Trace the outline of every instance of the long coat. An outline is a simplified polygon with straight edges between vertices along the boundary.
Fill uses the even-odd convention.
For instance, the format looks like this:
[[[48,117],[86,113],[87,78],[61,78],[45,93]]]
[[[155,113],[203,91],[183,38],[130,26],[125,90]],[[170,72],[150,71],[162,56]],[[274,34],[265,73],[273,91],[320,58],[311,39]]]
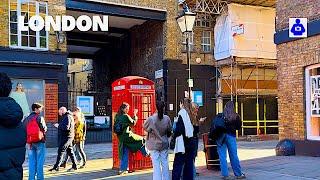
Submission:
[[[0,97],[0,110],[1,108],[0,115],[0,179],[20,180],[23,176],[23,170],[22,165],[25,159],[25,154],[26,148],[25,148],[27,136],[26,138],[26,131],[25,127],[22,123],[21,120],[23,116],[23,112],[21,108],[14,99],[6,97]]]
[[[125,114],[116,117],[115,122],[120,121],[123,129],[123,133],[120,135],[118,135],[118,141],[119,139],[118,147],[119,157],[121,160],[122,154],[123,146],[127,147],[131,152],[136,152],[141,149],[141,148],[144,144],[144,139],[143,137],[132,132],[131,126],[133,126],[135,125],[137,121],[137,117],[131,118],[129,115]]]

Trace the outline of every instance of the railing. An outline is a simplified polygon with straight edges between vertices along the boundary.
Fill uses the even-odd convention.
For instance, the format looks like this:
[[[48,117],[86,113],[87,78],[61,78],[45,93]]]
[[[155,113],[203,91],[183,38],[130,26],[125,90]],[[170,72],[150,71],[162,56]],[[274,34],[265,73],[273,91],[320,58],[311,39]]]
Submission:
[[[279,126],[280,125],[267,125],[270,123],[276,123],[278,124],[279,120],[269,120],[263,119],[265,120],[242,120],[242,136],[245,135],[244,132],[245,129],[256,129],[257,131],[257,135],[261,134],[260,131],[262,127],[264,130],[264,135],[268,134],[267,133],[267,128],[278,128]],[[244,125],[248,123],[256,123],[256,125]],[[263,125],[260,124],[264,123],[263,124]]]

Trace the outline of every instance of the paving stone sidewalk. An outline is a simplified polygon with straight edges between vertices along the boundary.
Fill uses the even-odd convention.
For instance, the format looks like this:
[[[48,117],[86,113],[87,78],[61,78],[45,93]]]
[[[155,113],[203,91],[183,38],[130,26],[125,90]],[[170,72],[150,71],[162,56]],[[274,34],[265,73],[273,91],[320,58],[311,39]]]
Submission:
[[[320,179],[320,157],[304,157],[300,156],[280,157],[275,156],[274,148],[278,141],[265,141],[261,142],[238,142],[239,156],[243,170],[247,174],[247,179],[258,180],[303,180]],[[131,180],[152,180],[152,170],[145,170],[132,173],[125,176],[118,176],[116,170],[112,170],[112,144],[108,143],[106,144],[92,144],[86,145],[86,151],[89,159],[87,168],[76,171],[71,173],[64,170],[58,173],[49,173],[47,171],[51,164],[55,161],[57,148],[51,148],[47,149],[47,155],[45,172],[46,179],[60,180],[71,179],[79,180],[80,179],[91,179],[98,180],[102,179]],[[205,155],[202,151],[202,143],[200,143],[198,156],[196,164],[198,171],[201,175],[196,178],[200,180],[215,179],[221,179],[219,173],[220,172],[207,170],[205,164]],[[174,156],[171,153],[169,157],[170,165],[170,169],[172,169],[173,160]],[[25,177],[27,177],[27,167],[25,167]],[[232,171],[230,166],[230,173],[232,176]]]

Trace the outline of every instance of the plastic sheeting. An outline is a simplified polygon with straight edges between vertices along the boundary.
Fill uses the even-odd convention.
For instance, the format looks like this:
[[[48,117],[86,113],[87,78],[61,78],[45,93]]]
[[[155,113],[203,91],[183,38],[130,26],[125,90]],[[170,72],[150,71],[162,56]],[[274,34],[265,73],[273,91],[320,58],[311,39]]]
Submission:
[[[216,23],[214,30],[215,40],[214,56],[216,60],[224,59],[232,56],[243,57],[255,58],[276,59],[276,46],[273,41],[273,37],[275,30],[275,9],[271,8],[241,5],[232,3],[228,5],[228,13],[221,15],[217,18]],[[244,33],[239,35],[233,36],[232,27],[240,24],[244,24]]]

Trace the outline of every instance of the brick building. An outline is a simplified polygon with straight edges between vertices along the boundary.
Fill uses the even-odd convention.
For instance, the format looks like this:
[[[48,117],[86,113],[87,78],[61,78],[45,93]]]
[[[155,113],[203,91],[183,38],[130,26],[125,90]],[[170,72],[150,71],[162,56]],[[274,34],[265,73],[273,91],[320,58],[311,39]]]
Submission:
[[[67,60],[66,43],[60,44],[57,43],[55,32],[50,32],[42,31],[38,33],[33,31],[25,32],[18,31],[17,24],[17,18],[21,15],[28,17],[35,15],[45,16],[46,15],[51,15],[53,16],[66,14],[65,1],[31,1],[9,0],[1,0],[0,7],[0,34],[1,38],[0,43],[0,72],[5,72],[13,79],[13,90],[12,95],[16,93],[15,97],[21,99],[24,103],[20,104],[23,108],[28,113],[33,102],[39,102],[44,104],[46,109],[44,114],[48,123],[50,130],[48,134],[48,144],[56,144],[56,131],[51,124],[57,122],[58,116],[58,106],[67,104]],[[17,83],[21,83],[25,92],[15,92]]]
[[[280,139],[287,138],[293,140],[296,146],[296,154],[303,155],[319,156],[320,136],[319,105],[319,89],[320,45],[320,8],[319,1],[278,0],[276,7],[277,12],[275,42],[277,44],[278,74],[279,130]],[[289,18],[308,18],[308,37],[300,39],[298,38],[289,38]]]
[[[91,89],[87,89],[83,94],[95,97],[95,103],[106,107],[107,115],[111,116],[111,83],[118,78],[129,75],[136,75],[145,77],[155,81],[158,96],[174,106],[168,112],[171,117],[175,116],[178,109],[178,100],[184,97],[184,93],[187,88],[186,54],[184,50],[184,39],[177,25],[176,18],[178,10],[177,0],[167,0],[165,4],[162,0],[100,0],[85,1],[69,0],[38,1],[28,0],[1,0],[0,9],[0,32],[1,36],[0,45],[0,71],[8,74],[14,80],[14,86],[21,81],[25,90],[22,96],[26,97],[30,111],[30,104],[36,101],[44,103],[46,108],[45,115],[49,128],[48,137],[48,146],[56,145],[57,130],[51,125],[58,120],[57,109],[61,106],[72,106],[68,98],[68,67],[67,58],[91,59],[93,68]],[[214,92],[214,83],[210,80],[214,75],[213,59],[211,51],[213,47],[213,34],[209,25],[199,23],[197,28],[203,30],[194,32],[194,49],[191,56],[192,70],[192,77],[194,81],[194,90],[203,91],[204,106],[200,108],[200,114],[211,119],[215,113]],[[46,16],[69,15],[76,17],[83,14],[88,15],[109,15],[109,32],[81,32],[76,30],[64,33],[48,32],[19,32],[17,25],[17,17],[23,15],[29,18],[34,15]],[[90,142],[94,142],[111,140],[110,130],[105,131],[93,131],[90,136],[92,136]],[[163,76],[155,80],[155,71],[163,69]],[[58,36],[66,35],[64,42],[58,43]],[[195,58],[201,58],[201,64],[196,63]],[[201,40],[204,35],[206,41]]]

